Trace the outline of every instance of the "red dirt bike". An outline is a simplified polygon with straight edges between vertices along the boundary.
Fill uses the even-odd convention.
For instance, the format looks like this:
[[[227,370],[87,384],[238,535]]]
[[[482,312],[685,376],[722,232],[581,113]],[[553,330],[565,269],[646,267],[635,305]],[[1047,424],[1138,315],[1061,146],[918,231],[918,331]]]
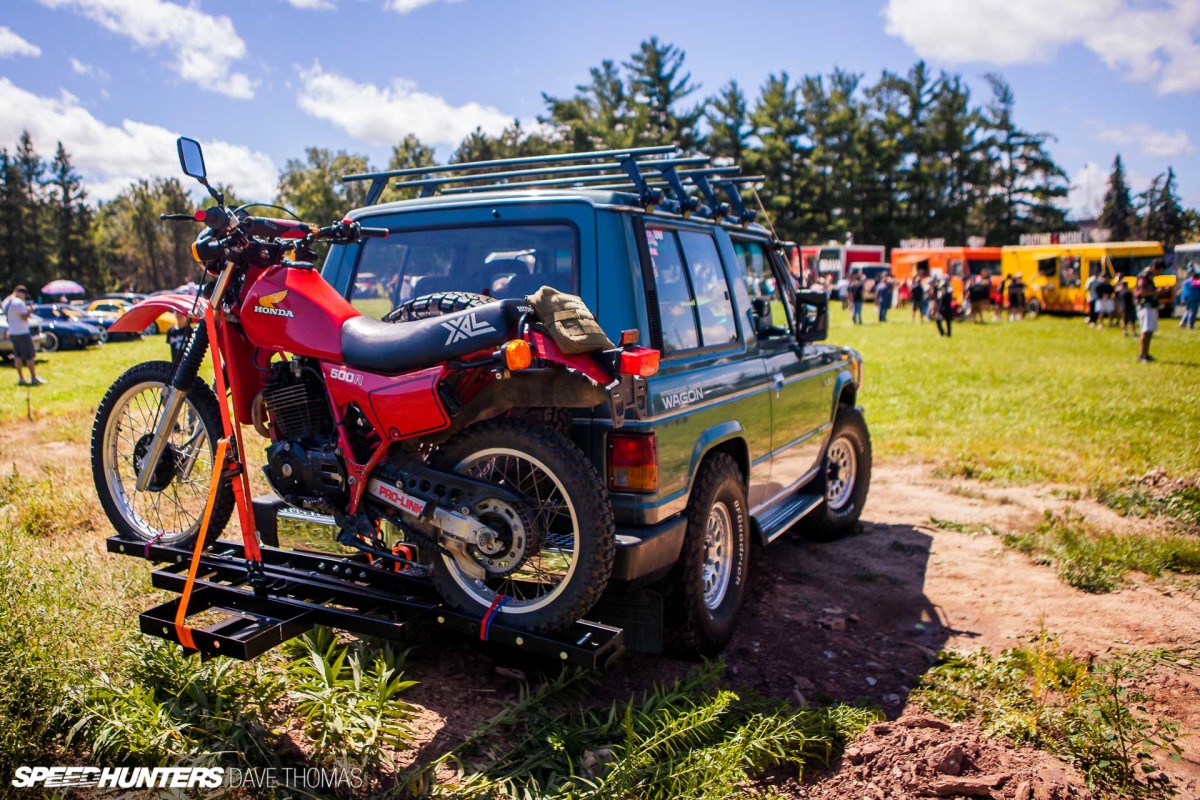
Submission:
[[[205,223],[192,251],[210,278],[200,296],[164,295],[140,302],[112,326],[113,331],[140,330],[165,311],[188,315],[196,326],[177,362],[147,362],[130,368],[109,389],[97,411],[91,441],[92,472],[103,509],[120,535],[135,541],[185,545],[203,532],[205,545],[220,535],[236,504],[252,576],[260,559],[241,431],[248,424],[270,440],[263,469],[272,488],[290,505],[335,517],[339,543],[364,550],[377,568],[429,578],[446,602],[459,610],[500,613],[508,624],[536,632],[560,628],[583,616],[598,599],[610,575],[615,547],[612,511],[599,473],[560,426],[545,423],[566,408],[593,408],[607,403],[618,426],[641,378],[657,370],[658,351],[628,346],[569,355],[527,300],[474,299],[482,304],[442,314],[422,298],[412,299],[395,324],[363,316],[302,259],[312,259],[314,242],[348,243],[388,233],[346,221],[320,228],[298,221],[256,217],[226,207],[220,194],[208,185],[200,144],[182,137],[177,144],[183,172],[207,187],[217,204],[194,215],[162,215],[166,219]],[[197,375],[211,349],[216,391]]]

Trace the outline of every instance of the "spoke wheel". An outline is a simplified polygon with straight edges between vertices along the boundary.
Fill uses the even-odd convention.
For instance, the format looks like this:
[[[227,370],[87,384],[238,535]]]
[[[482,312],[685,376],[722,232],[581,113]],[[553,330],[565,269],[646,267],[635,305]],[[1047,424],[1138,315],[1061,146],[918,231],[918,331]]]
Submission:
[[[184,402],[146,491],[137,491],[136,484],[143,456],[147,452],[160,417],[171,366],[164,362],[152,362],[131,368],[110,389],[98,410],[92,438],[93,475],[102,506],[117,531],[124,537],[140,541],[154,540],[166,545],[190,542],[199,530],[210,489],[216,441],[222,433],[216,397],[202,380],[197,379]],[[232,494],[227,484],[219,490],[209,529],[209,539],[215,539],[224,527],[232,507]]]
[[[482,580],[470,577],[450,554],[436,553],[433,558],[433,581],[447,603],[459,609],[484,614],[500,596],[504,600],[497,613],[509,624],[534,632],[563,628],[583,616],[599,598],[611,572],[616,534],[604,486],[591,463],[569,440],[554,431],[511,418],[473,426],[441,447],[431,459],[433,466],[494,484],[521,497],[519,506],[497,498],[484,498],[471,511],[495,532],[495,539],[468,549],[470,554],[487,573]]]

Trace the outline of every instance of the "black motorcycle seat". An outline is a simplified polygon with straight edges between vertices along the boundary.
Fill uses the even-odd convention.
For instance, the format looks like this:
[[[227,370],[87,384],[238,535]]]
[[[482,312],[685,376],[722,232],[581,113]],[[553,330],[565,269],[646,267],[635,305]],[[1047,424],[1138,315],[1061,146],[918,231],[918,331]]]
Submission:
[[[343,323],[341,334],[342,353],[347,365],[374,372],[392,374],[410,371],[467,355],[482,350],[496,347],[514,336],[520,316],[530,310],[527,300],[505,300],[421,320],[386,323],[365,315],[352,318]]]

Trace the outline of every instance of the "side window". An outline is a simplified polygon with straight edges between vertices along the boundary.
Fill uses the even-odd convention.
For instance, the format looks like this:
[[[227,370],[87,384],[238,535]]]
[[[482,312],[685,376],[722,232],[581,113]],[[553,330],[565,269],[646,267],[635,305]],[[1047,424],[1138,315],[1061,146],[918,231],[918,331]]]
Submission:
[[[713,237],[709,234],[690,231],[680,231],[678,234],[691,278],[700,326],[702,346],[708,347],[726,344],[737,340],[737,329],[728,281]]]
[[[1045,257],[1037,260],[1038,271],[1041,276],[1052,278],[1058,274],[1058,257]]]
[[[687,279],[677,239],[672,231],[646,227],[647,244],[653,270],[661,322],[664,351],[668,353],[691,349],[699,346],[698,324],[691,292]]]
[[[761,313],[758,309],[762,309],[766,316],[759,316],[761,323],[758,337],[763,338],[764,332],[775,326],[790,328],[790,312],[786,290],[780,285],[777,273],[772,269],[769,257],[762,243],[754,241],[740,241],[735,239],[732,243],[743,273],[748,296],[757,316]]]
[[[1074,256],[1063,259],[1062,266],[1061,286],[1065,288],[1068,287],[1079,287],[1081,282],[1079,258]]]

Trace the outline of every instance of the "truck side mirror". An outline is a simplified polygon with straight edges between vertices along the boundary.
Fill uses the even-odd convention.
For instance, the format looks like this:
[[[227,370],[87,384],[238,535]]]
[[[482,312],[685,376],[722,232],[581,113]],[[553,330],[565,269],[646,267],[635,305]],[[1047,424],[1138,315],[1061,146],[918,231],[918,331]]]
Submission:
[[[796,298],[797,339],[801,343],[823,340],[827,338],[828,328],[828,297],[824,291],[799,291]]]

